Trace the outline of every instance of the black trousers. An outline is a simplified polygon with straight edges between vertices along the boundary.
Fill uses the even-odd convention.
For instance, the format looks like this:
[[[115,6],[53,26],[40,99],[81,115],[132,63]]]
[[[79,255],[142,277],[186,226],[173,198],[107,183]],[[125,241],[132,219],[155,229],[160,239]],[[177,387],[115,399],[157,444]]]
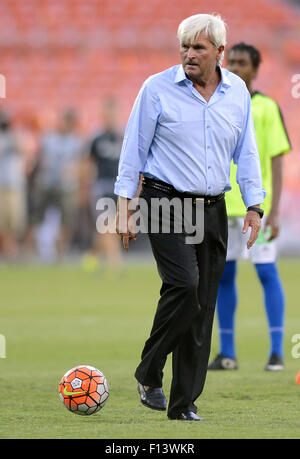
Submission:
[[[152,249],[162,283],[158,305],[151,332],[142,352],[141,361],[135,372],[136,379],[143,385],[154,387],[162,387],[163,370],[168,354],[172,353],[172,380],[168,410],[168,415],[174,416],[186,409],[196,412],[195,401],[203,391],[206,376],[210,350],[213,321],[218,288],[226,259],[228,226],[225,199],[204,207],[204,238],[201,244],[185,244],[185,233],[148,233]],[[172,199],[165,192],[144,186],[140,196],[146,200],[151,209],[151,197]]]

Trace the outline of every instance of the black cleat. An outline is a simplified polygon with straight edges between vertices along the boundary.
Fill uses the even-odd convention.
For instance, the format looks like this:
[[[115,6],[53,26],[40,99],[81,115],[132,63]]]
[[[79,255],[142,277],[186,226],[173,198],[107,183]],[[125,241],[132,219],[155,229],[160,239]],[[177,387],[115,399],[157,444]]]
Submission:
[[[167,402],[166,398],[163,392],[162,388],[150,388],[146,390],[142,384],[138,383],[138,391],[140,395],[140,400],[143,405],[149,408],[160,411],[164,411],[166,410]]]
[[[238,368],[238,364],[236,359],[232,359],[224,356],[225,355],[219,354],[208,367],[208,370],[237,370]]]
[[[276,354],[272,354],[270,357],[268,362],[264,369],[267,371],[281,371],[284,369],[284,365],[283,361],[280,356]]]
[[[191,421],[204,421],[204,418],[201,418],[196,414],[192,411],[186,410],[188,411],[184,411],[173,417],[174,416],[167,416],[172,420]]]

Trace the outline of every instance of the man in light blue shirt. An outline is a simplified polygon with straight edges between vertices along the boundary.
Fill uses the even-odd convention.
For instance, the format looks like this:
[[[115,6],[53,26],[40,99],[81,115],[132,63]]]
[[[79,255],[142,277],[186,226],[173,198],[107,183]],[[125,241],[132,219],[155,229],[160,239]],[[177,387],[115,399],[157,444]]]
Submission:
[[[143,85],[135,102],[126,130],[120,159],[118,176],[115,185],[115,193],[119,195],[116,225],[126,251],[129,246],[129,240],[137,238],[134,229],[129,228],[130,213],[129,205],[138,188],[140,173],[145,177],[141,195],[151,208],[153,198],[193,197],[195,202],[201,198],[204,203],[204,241],[200,244],[186,244],[184,234],[160,234],[148,233],[162,283],[161,295],[150,336],[145,345],[140,363],[135,374],[142,404],[153,409],[165,410],[167,402],[162,390],[163,368],[168,354],[172,352],[173,364],[173,377],[167,416],[172,419],[199,421],[195,401],[203,390],[210,349],[211,333],[218,286],[224,265],[227,245],[227,218],[223,192],[230,190],[230,163],[232,158],[237,165],[237,179],[245,205],[244,234],[251,227],[248,249],[254,244],[260,228],[261,206],[265,195],[261,183],[260,165],[251,112],[251,101],[249,93],[242,79],[220,67],[226,42],[226,28],[220,16],[199,14],[186,19],[180,25],[178,30],[181,64],[148,78]],[[127,225],[119,216],[124,209],[127,216]]]
[[[262,198],[256,141],[251,113],[251,98],[242,80],[225,69],[218,67],[221,80],[216,90],[208,102],[194,87],[192,82],[186,75],[182,65],[177,65],[148,79],[142,87],[136,100],[126,129],[115,190],[116,194],[124,197],[133,198],[138,187],[140,171],[146,176],[153,177],[171,184],[179,191],[187,191],[204,195],[217,195],[230,189],[229,170],[228,166],[232,158],[238,166],[238,181],[246,207],[257,204]]]

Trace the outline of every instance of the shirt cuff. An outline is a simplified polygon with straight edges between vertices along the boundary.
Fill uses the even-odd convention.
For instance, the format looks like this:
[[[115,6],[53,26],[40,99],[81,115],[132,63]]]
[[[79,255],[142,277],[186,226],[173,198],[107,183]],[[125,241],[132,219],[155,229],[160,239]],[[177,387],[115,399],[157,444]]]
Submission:
[[[121,182],[117,180],[114,187],[114,192],[115,194],[124,198],[133,199],[135,195],[139,185],[134,182],[130,181],[123,181]]]
[[[263,189],[259,190],[261,191],[253,192],[247,192],[247,193],[244,197],[243,195],[243,200],[245,204],[246,208],[263,203],[266,195],[266,191]]]

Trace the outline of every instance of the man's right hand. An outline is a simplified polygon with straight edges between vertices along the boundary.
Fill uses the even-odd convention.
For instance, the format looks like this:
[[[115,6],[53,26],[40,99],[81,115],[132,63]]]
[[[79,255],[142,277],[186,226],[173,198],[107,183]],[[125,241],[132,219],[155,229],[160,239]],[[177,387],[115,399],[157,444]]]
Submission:
[[[246,234],[249,228],[250,227],[251,227],[251,231],[249,239],[247,243],[247,248],[249,249],[253,246],[257,239],[261,228],[261,219],[258,213],[255,211],[250,210],[247,213],[244,220],[244,225],[242,233]],[[256,205],[255,207],[260,207],[260,205]]]
[[[124,249],[128,252],[129,248],[129,243],[131,239],[136,240],[136,235],[135,228],[132,227],[133,224],[131,220],[130,221],[131,212],[128,208],[130,201],[130,199],[119,196],[117,205],[116,220],[116,232],[120,235],[123,245]]]

